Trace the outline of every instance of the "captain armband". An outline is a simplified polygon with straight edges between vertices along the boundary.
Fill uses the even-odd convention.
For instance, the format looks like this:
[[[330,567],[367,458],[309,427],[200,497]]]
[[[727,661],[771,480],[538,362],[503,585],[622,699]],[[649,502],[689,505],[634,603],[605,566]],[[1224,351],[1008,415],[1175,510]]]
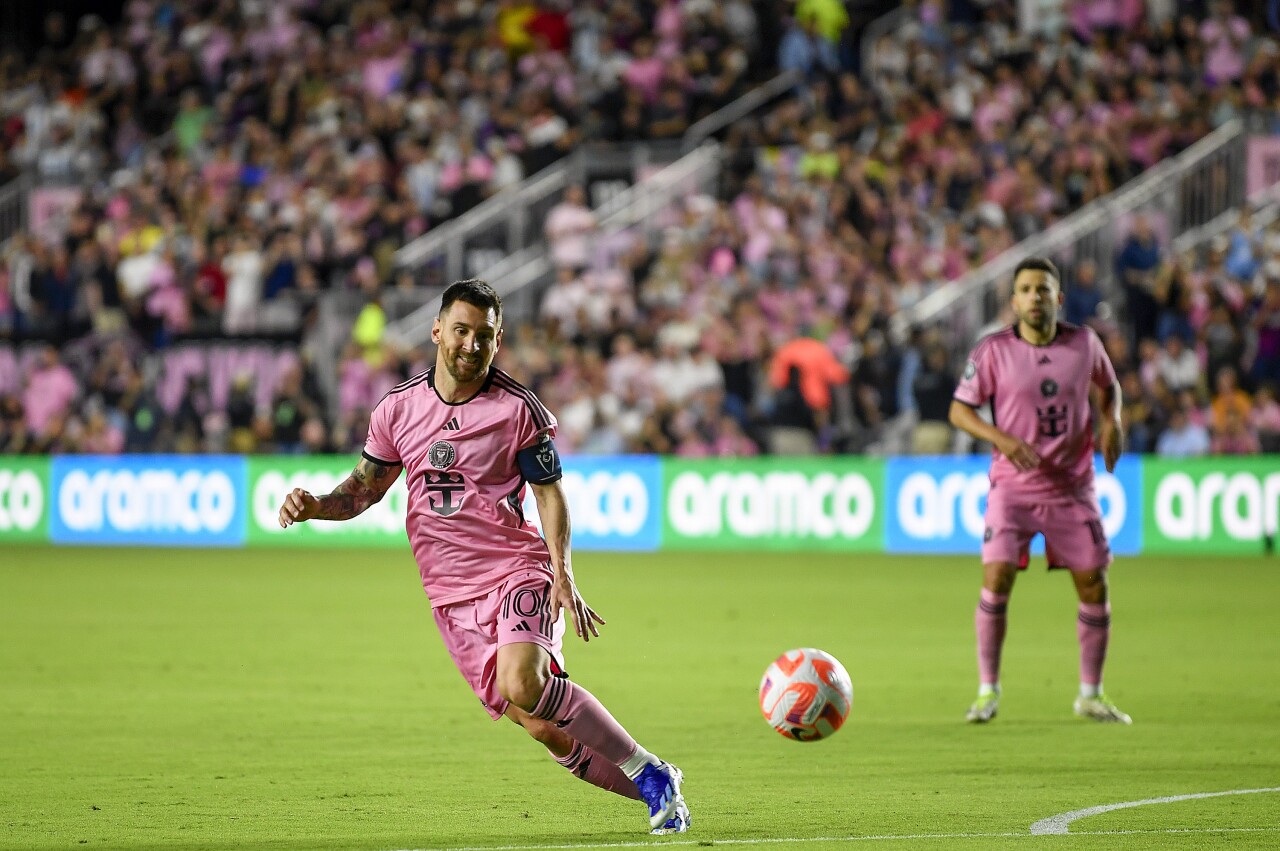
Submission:
[[[549,484],[559,480],[562,476],[561,462],[553,441],[549,435],[545,435],[540,438],[538,443],[517,452],[517,461],[522,475],[529,483],[540,485]]]

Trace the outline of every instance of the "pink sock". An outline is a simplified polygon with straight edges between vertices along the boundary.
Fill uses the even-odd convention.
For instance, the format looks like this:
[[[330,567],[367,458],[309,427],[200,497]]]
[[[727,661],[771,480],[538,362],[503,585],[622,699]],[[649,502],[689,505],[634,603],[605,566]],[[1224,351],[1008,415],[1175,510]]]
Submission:
[[[1110,630],[1110,606],[1108,602],[1100,604],[1080,603],[1079,608],[1077,632],[1081,650],[1080,663],[1080,679],[1082,683],[1090,685],[1100,685],[1102,681],[1102,667],[1105,659]]]
[[[980,600],[975,612],[975,623],[977,638],[977,649],[980,683],[990,685],[998,684],[1001,653],[1007,623],[1006,612],[1009,595],[994,593],[983,587]]]
[[[565,677],[549,677],[540,701],[531,711],[534,716],[553,722],[575,739],[616,766],[627,760],[637,752],[637,743],[594,696],[584,688],[576,685]]]
[[[580,779],[605,790],[636,800],[643,800],[636,784],[625,775],[617,765],[597,755],[590,749],[575,741],[573,748],[569,755],[564,757],[556,757],[556,761]]]

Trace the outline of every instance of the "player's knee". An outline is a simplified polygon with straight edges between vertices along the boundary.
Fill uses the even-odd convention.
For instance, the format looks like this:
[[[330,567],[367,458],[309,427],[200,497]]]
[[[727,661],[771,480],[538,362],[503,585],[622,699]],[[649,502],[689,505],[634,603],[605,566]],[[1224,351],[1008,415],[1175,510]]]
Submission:
[[[523,726],[527,733],[535,740],[547,747],[552,748],[568,735],[550,722],[539,719],[530,718]]]
[[[996,594],[1007,595],[1011,594],[1014,582],[1012,577],[1004,577],[1002,576],[989,581],[984,585],[988,590]]]
[[[523,670],[499,671],[497,686],[500,694],[509,702],[527,711],[532,711],[540,700],[545,686],[545,677],[538,670]]]
[[[1011,593],[1017,573],[1017,566],[1013,564],[991,562],[984,565],[984,588],[993,593],[1007,595]]]
[[[1107,587],[1106,574],[1104,570],[1097,570],[1073,574],[1080,602],[1091,604],[1101,604],[1107,602]]]
[[[565,756],[570,752],[573,746],[573,739],[569,734],[551,722],[534,717],[527,712],[513,705],[509,705],[505,714],[511,721],[520,726],[527,732],[529,736],[549,749],[557,756]]]

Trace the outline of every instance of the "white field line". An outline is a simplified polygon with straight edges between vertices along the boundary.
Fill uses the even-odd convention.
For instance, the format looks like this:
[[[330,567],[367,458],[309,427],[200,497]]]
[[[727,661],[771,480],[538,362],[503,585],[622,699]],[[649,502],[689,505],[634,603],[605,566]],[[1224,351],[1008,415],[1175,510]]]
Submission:
[[[1147,805],[1237,795],[1280,792],[1280,787],[1233,790],[1216,792],[1188,794],[1153,798],[1141,800],[1102,805],[1071,811],[1040,820],[1031,825],[1030,833],[1036,835],[1060,835],[1069,833],[1069,827],[1071,823],[1080,819],[1115,810]]]
[[[817,837],[682,839],[676,840],[656,838],[652,840],[588,844],[470,846],[452,846],[403,849],[398,851],[574,851],[586,849],[662,848],[680,846],[696,846],[798,844],[825,842],[840,843],[886,841],[977,839],[1000,838],[1032,839],[1040,835],[1020,831],[1012,832],[858,835]],[[1212,834],[1280,833],[1280,826],[1251,828],[1180,828],[1136,830],[1090,831],[1072,831],[1071,836],[1181,835]]]

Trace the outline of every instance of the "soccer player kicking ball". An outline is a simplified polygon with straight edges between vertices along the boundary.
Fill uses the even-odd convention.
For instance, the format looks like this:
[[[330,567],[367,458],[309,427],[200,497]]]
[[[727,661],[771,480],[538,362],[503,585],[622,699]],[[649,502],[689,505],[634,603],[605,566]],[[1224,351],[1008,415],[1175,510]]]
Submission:
[[[495,720],[505,715],[545,746],[560,764],[586,782],[648,804],[651,833],[685,832],[691,819],[681,792],[681,771],[644,750],[590,692],[566,677],[561,652],[567,610],[577,636],[588,642],[605,620],[589,607],[576,587],[570,559],[570,521],[555,444],[556,420],[531,391],[491,364],[503,338],[501,297],[484,281],[466,280],[447,287],[431,335],[438,348],[434,367],[392,389],[373,410],[363,456],[351,475],[330,494],[319,497],[297,488],[287,496],[278,516],[282,527],[312,519],[347,520],[381,499],[404,468],[408,484],[407,530],[439,631],[457,667]],[[524,483],[532,484],[546,539],[523,516]]]
[[[1110,632],[1107,571],[1111,556],[1094,487],[1093,432],[1090,386],[1098,387],[1102,417],[1100,434],[1106,470],[1112,471],[1122,451],[1121,397],[1114,369],[1095,331],[1057,320],[1063,296],[1058,270],[1049,259],[1034,257],[1022,261],[1015,270],[1011,303],[1017,322],[983,339],[973,350],[951,404],[950,423],[993,446],[983,548],[984,582],[975,616],[980,683],[978,697],[966,715],[969,722],[984,723],[996,717],[1000,693],[999,666],[1006,625],[1006,610],[1017,571],[1027,567],[1030,541],[1037,532],[1044,534],[1049,568],[1069,568],[1079,599],[1077,630],[1081,650],[1079,695],[1073,704],[1076,715],[1100,721],[1131,723],[1130,717],[1115,706],[1102,691],[1102,669]],[[981,420],[974,408],[991,401],[994,425]]]

